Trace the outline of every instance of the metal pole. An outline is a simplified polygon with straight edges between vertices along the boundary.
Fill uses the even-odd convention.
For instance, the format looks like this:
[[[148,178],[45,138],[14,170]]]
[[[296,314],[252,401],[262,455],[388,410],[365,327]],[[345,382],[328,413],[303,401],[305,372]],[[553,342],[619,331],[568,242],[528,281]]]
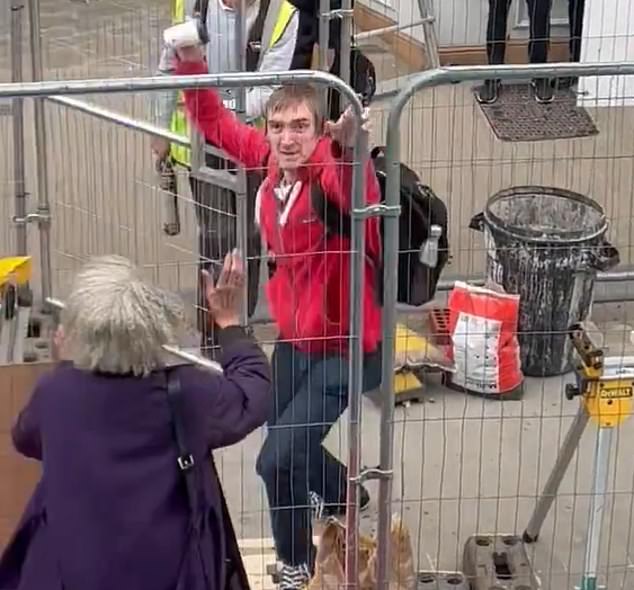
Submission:
[[[626,270],[622,271],[611,271],[599,272],[596,277],[595,282],[600,283],[614,283],[634,281],[634,271],[630,270]],[[437,288],[438,291],[449,291],[454,288],[456,280],[459,280],[467,282],[472,285],[481,286],[485,285],[485,280],[480,277],[467,277],[465,278],[457,279],[439,280]]]
[[[390,590],[390,540],[393,473],[393,449],[394,387],[393,374],[395,347],[394,337],[396,329],[397,311],[398,241],[399,229],[397,216],[387,216],[383,221],[384,234],[383,239],[383,309],[382,326],[383,332],[382,355],[381,404],[379,468],[382,475],[379,484],[377,536],[378,550],[377,573],[377,590]],[[387,176],[385,204],[389,207],[398,207],[400,203],[400,139],[399,126],[401,111],[409,98],[400,94],[394,101],[388,120],[386,143]]]
[[[327,73],[330,69],[329,59],[330,15],[330,0],[319,0],[318,37],[318,62],[317,67]],[[321,91],[322,110],[326,118],[329,111],[329,89],[325,87]]]
[[[358,131],[352,162],[353,169],[350,273],[350,310],[349,411],[348,434],[349,444],[347,493],[345,566],[346,588],[355,588],[358,584],[358,557],[359,535],[358,488],[360,484],[360,444],[361,399],[363,390],[363,319],[364,307],[363,303],[365,254],[365,217],[360,211],[366,206],[364,177],[368,154],[367,138],[364,132]],[[357,98],[357,108],[361,107]]]
[[[351,56],[352,28],[352,0],[342,0],[342,13],[340,49],[340,77],[346,84],[351,84],[351,72],[350,68]],[[342,103],[341,110],[343,111],[346,105]]]
[[[265,85],[303,84],[308,83],[328,86],[340,92],[352,103],[355,116],[361,116],[362,112],[356,110],[360,103],[354,91],[337,77],[326,72],[311,70],[296,70],[289,72],[224,74],[218,75],[156,76],[149,77],[33,82],[19,84],[7,83],[0,84],[0,98],[29,97],[109,93],[123,93],[208,87],[232,88]],[[576,63],[485,66],[458,66],[427,71],[413,76],[401,90],[392,104],[390,112],[401,113],[410,98],[419,90],[445,84],[482,80],[492,76],[513,80],[521,80],[529,77],[586,76],[634,76],[634,62],[605,62],[593,64]]]
[[[597,273],[596,282],[625,282],[634,280],[634,270],[625,270],[623,271],[611,271],[601,272]]]
[[[362,322],[364,310],[363,300],[365,233],[365,218],[360,215],[353,217],[351,241],[352,246],[350,276],[351,283],[350,302],[350,331],[351,343],[349,373],[350,377],[348,438],[349,443],[347,494],[345,567],[346,588],[357,588],[359,576],[358,552],[359,544],[359,475],[360,465],[361,399],[363,388],[363,326]],[[350,72],[352,29],[352,0],[342,0],[342,6],[339,69],[340,78],[345,84],[350,84]],[[353,210],[363,208],[366,204],[363,179],[368,150],[367,137],[359,129],[358,136],[363,142],[356,151],[358,157],[352,161],[356,171],[361,171],[361,179],[352,195]],[[327,55],[329,21],[325,21],[325,46]],[[344,110],[346,105],[341,95],[340,111]]]
[[[372,38],[394,32],[398,32],[422,25],[426,20],[422,18],[407,24],[397,24],[361,32],[354,34],[354,39],[355,43]]]
[[[319,45],[318,60],[318,66],[321,71],[329,71],[328,57],[329,41],[330,13],[330,0],[320,0],[319,5],[319,22],[318,41]]]
[[[419,8],[423,22],[422,24],[423,28],[425,50],[426,56],[426,63],[428,68],[433,69],[440,67],[440,63],[437,38],[434,25],[435,19],[431,10],[429,0],[418,0]]]
[[[532,543],[537,541],[542,526],[555,498],[562,480],[576,450],[589,419],[588,414],[583,403],[580,403],[578,411],[567,433],[554,465],[523,535],[524,543]]]
[[[350,275],[351,284],[350,301],[350,334],[351,340],[348,438],[349,442],[346,523],[345,575],[347,588],[357,588],[359,579],[359,487],[361,483],[359,476],[360,464],[361,400],[363,385],[363,294],[365,255],[365,218],[361,216],[353,217],[351,240],[352,249]],[[350,85],[350,72],[352,29],[352,0],[342,0],[342,14],[339,65],[340,80]],[[352,159],[357,171],[361,171],[361,179],[352,195],[352,210],[363,208],[366,204],[363,178],[368,152],[367,137],[359,128],[358,136],[363,142],[356,151],[358,159]],[[341,95],[340,112],[347,106]],[[326,36],[329,32],[329,22],[326,22]]]
[[[238,172],[235,194],[236,206],[236,245],[241,252],[246,262],[246,268],[243,295],[243,303],[241,313],[241,322],[244,327],[248,322],[249,290],[249,263],[247,253],[249,240],[248,236],[247,191],[248,184],[245,170],[241,168]],[[246,28],[246,18],[247,12],[245,0],[238,0],[238,12],[236,16],[235,50],[238,57],[238,72],[246,72],[246,43],[247,39]],[[236,91],[236,111],[243,117],[246,110],[246,87],[238,87]],[[266,50],[262,47],[261,52]]]
[[[26,204],[25,173],[24,128],[23,98],[13,98],[12,103],[13,129],[14,190],[15,197],[16,241],[16,254],[22,256],[27,255],[27,228],[25,219],[27,211]],[[18,83],[23,82],[23,72],[22,53],[23,37],[22,33],[24,6],[23,2],[16,0],[11,4],[11,48],[12,82]]]
[[[162,137],[170,142],[187,147],[192,146],[189,137],[181,136],[170,131],[143,121],[138,121],[121,114],[114,112],[84,101],[64,96],[53,96],[46,99],[56,104],[93,116],[102,120],[114,123],[123,127],[144,133],[151,136]]]
[[[40,246],[41,288],[41,299],[45,300],[52,294],[52,282],[50,240],[50,209],[48,189],[48,172],[46,146],[46,126],[44,100],[35,100],[34,105],[34,114],[35,136],[37,180],[38,200],[37,216],[38,221]],[[35,82],[43,80],[42,49],[41,45],[40,12],[39,0],[29,0],[32,77]]]
[[[599,427],[598,438],[595,450],[593,487],[591,501],[583,574],[580,590],[597,590],[598,569],[602,528],[606,499],[606,495],[609,473],[609,459],[613,427]]]

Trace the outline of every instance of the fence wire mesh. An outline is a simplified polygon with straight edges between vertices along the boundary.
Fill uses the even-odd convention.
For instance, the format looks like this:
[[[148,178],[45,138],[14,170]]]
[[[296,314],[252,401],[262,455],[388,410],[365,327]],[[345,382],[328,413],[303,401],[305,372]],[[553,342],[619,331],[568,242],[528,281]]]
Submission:
[[[159,192],[148,137],[133,130],[113,125],[50,101],[46,104],[47,142],[46,157],[55,165],[49,165],[48,183],[52,219],[52,244],[53,294],[62,301],[68,295],[72,278],[81,265],[91,256],[114,253],[128,257],[141,267],[148,278],[164,287],[179,292],[188,302],[193,333],[195,325],[195,293],[199,267],[198,232],[196,217],[203,209],[206,215],[221,218],[216,231],[226,234],[228,225],[236,225],[235,207],[228,215],[214,195],[202,206],[191,196],[186,171],[179,173],[181,233],[175,237],[168,237],[162,232],[165,195]],[[264,431],[258,431],[233,448],[217,452],[217,461],[238,536],[255,586],[271,585],[265,567],[276,560],[271,548],[269,517],[263,492],[259,484],[254,461],[264,440]],[[325,367],[300,368],[299,364],[285,370],[292,380],[313,379],[323,384]],[[334,380],[336,386],[347,392],[347,361],[329,366],[327,379]],[[256,335],[269,356],[277,339],[277,331],[269,326],[258,326]],[[307,417],[298,424],[298,428],[310,428],[319,433],[330,418]],[[332,454],[343,459],[349,450],[340,443],[341,434],[335,433],[329,437]],[[212,232],[208,238],[214,242],[218,251],[228,247],[222,237]],[[325,414],[326,399],[314,403],[308,390],[306,402]],[[336,501],[345,503],[346,477],[337,482],[344,492]],[[339,284],[350,282],[345,266],[337,278]],[[256,252],[249,262],[261,257],[261,266],[265,275],[267,258]],[[144,93],[138,102],[147,104],[151,100],[150,93]],[[344,298],[337,304],[347,311],[349,302]],[[288,303],[294,306],[296,297],[290,292]],[[197,347],[198,343],[194,334],[190,343]],[[261,172],[261,167],[255,167],[247,172]],[[323,256],[325,252],[317,250],[315,256]],[[351,174],[357,167],[351,165],[348,169]],[[286,445],[276,452],[289,451]],[[294,362],[292,354],[285,362]],[[334,257],[348,252],[335,252]],[[329,485],[336,485],[331,477]],[[307,496],[305,509],[309,509]]]
[[[417,571],[461,570],[465,540],[473,534],[522,534],[578,406],[561,395],[573,377],[526,378],[521,402],[502,402],[480,399],[446,389],[435,375],[424,375],[420,403],[396,407],[394,415],[394,483],[391,510],[401,516],[412,536]],[[605,208],[610,224],[609,238],[620,251],[622,267],[628,269],[632,261],[632,163],[634,154],[631,107],[583,105],[598,133],[564,139],[556,135],[539,142],[504,142],[492,131],[486,111],[475,103],[471,83],[431,88],[414,95],[400,122],[400,156],[448,205],[451,261],[442,278],[484,277],[486,250],[481,235],[468,228],[472,216],[483,210],[489,197],[504,188],[521,185],[555,186],[590,196]],[[184,295],[194,315],[198,249],[195,203],[189,192],[187,174],[179,172],[180,236],[163,235],[163,196],[158,189],[148,137],[48,102],[46,108],[49,137],[47,149],[52,210],[54,294],[63,300],[78,266],[92,254],[119,253],[142,265],[149,278]],[[68,3],[66,14],[54,0],[43,2],[45,65],[48,78],[102,78],[150,74],[158,58],[158,38],[168,16],[164,6],[147,7],[147,3],[116,3],[124,13],[113,16],[111,3]],[[583,567],[597,431],[591,424],[581,441],[537,543],[527,546],[528,556],[544,588],[571,587],[580,579]],[[273,557],[266,500],[256,475],[255,460],[265,435],[258,431],[240,444],[219,453],[219,468],[245,558],[256,587],[272,585],[264,570]],[[632,527],[634,472],[630,458],[631,425],[626,423],[616,431],[609,463],[608,493],[599,575],[609,588],[633,588]],[[630,341],[634,324],[630,282],[598,284],[590,318],[593,335],[611,357],[634,355]],[[371,466],[378,464],[380,413],[370,399],[363,398],[361,464]],[[149,120],[148,93],[134,95],[92,96],[83,98],[142,120]],[[9,119],[1,117],[0,130],[7,146],[1,160],[3,184],[2,214],[5,221],[13,212],[11,132]],[[471,5],[463,7],[464,23],[438,21],[442,38],[460,39],[462,27],[486,16]],[[345,412],[324,443],[334,456],[345,458],[348,447]],[[431,339],[436,337],[426,314],[400,311],[397,322]],[[373,500],[361,520],[361,531],[370,532],[376,527],[377,483],[365,484]],[[387,114],[381,102],[375,110],[373,144],[381,144],[387,130]],[[406,75],[413,68],[396,62],[394,44],[390,55],[377,57],[388,74]],[[533,108],[520,88],[506,106],[511,115]],[[257,326],[256,334],[269,353],[275,340],[274,328]],[[548,125],[571,126],[571,101]],[[12,252],[12,224],[0,239],[2,252]],[[36,232],[31,229],[29,251],[36,252]],[[441,293],[431,307],[446,307]],[[33,141],[32,130],[25,137],[30,154]],[[236,223],[235,214],[228,214],[226,222]]]
[[[88,79],[152,75],[158,63],[162,30],[169,25],[169,4],[164,2],[149,2],[145,0],[85,2],[66,0],[59,2],[43,0],[39,4],[42,53],[43,79]],[[136,147],[129,144],[125,150],[125,135],[115,126],[108,129],[73,112],[60,113],[60,109],[48,103],[45,107],[48,124],[65,136],[65,143],[57,143],[56,152],[51,151],[59,136],[53,135],[47,149],[47,157],[52,183],[61,183],[65,190],[64,207],[82,200],[84,192],[113,179],[104,168],[97,170],[93,165],[90,180],[74,180],[65,175],[64,170],[81,169],[90,159],[85,144],[98,135],[105,143],[124,142],[115,145],[109,155],[112,166],[121,172],[120,180],[136,178],[136,183],[151,192],[156,182],[143,180],[126,169],[141,157],[146,161],[150,150],[147,138],[129,135]],[[2,46],[1,78],[4,83],[12,80],[11,59],[18,59],[22,69],[22,79],[30,81],[32,71],[28,0],[13,0],[3,5],[0,23],[0,42]],[[2,167],[3,189],[2,209],[3,229],[0,237],[3,252],[15,254],[15,226],[11,220],[15,213],[14,124],[11,119],[12,99],[5,99],[0,106],[0,121],[5,139]],[[147,102],[131,95],[93,95],[82,99],[142,121],[151,121],[151,113]],[[32,166],[34,151],[33,102],[24,101],[24,143],[25,147],[27,208],[31,212],[36,207],[36,171]],[[29,252],[35,255],[38,249],[33,224],[28,227]],[[61,242],[58,254],[67,258],[75,255]],[[40,275],[35,264],[34,285],[38,285]],[[70,268],[67,259],[59,269]],[[133,162],[127,160],[136,148]],[[21,37],[11,48],[12,29],[14,42]]]
[[[400,145],[400,159],[414,170],[448,203],[451,259],[444,278],[484,277],[491,246],[469,225],[473,215],[484,210],[490,198],[503,189],[531,185],[537,190],[531,200],[539,202],[538,187],[560,187],[589,197],[604,208],[609,222],[608,239],[619,249],[622,271],[631,267],[632,185],[630,126],[631,110],[623,100],[624,76],[605,77],[604,86],[619,92],[612,102],[581,95],[578,102],[565,90],[557,94],[553,105],[535,107],[526,82],[499,74],[506,103],[497,110],[515,109],[515,117],[531,110],[532,125],[544,133],[541,141],[522,142],[503,140],[495,133],[495,117],[473,99],[477,80],[437,86],[435,82],[412,97],[400,120],[400,137],[391,131],[391,138]],[[454,570],[462,568],[466,540],[473,535],[522,535],[577,411],[578,399],[569,402],[561,393],[576,378],[570,371],[563,376],[525,377],[521,401],[492,401],[451,391],[434,376],[426,376],[419,404],[396,408],[394,416],[394,467],[393,510],[403,515],[415,539],[418,570]],[[525,546],[537,579],[547,588],[574,587],[584,574],[591,501],[598,499],[593,487],[595,453],[601,432],[592,420],[580,441],[537,542]],[[631,588],[631,519],[633,472],[629,456],[631,426],[628,421],[614,432],[610,455],[598,461],[609,471],[598,576],[608,587]],[[625,373],[628,369],[632,348],[631,283],[597,283],[587,325],[592,337]],[[453,345],[463,335],[471,345],[467,360],[474,374],[486,365],[497,372],[493,332],[459,334],[456,327]],[[543,228],[545,232],[563,222],[575,223],[573,217],[558,221],[552,211],[543,210],[530,219],[517,214],[507,227]],[[435,340],[438,336],[423,315],[398,320]],[[571,121],[583,108],[597,129],[592,133],[584,132]],[[563,303],[542,292],[554,323]],[[536,267],[521,279],[540,289],[538,282],[547,280]],[[554,78],[566,76],[557,66],[544,74]],[[567,118],[568,128],[557,127],[558,117]],[[435,306],[444,310],[447,301],[440,295]],[[561,267],[559,281],[566,281],[565,268]],[[377,114],[378,128],[388,121]],[[520,314],[520,325],[532,322]],[[505,281],[515,270],[505,269]],[[451,82],[462,80],[458,72]],[[524,80],[539,74],[527,73]]]

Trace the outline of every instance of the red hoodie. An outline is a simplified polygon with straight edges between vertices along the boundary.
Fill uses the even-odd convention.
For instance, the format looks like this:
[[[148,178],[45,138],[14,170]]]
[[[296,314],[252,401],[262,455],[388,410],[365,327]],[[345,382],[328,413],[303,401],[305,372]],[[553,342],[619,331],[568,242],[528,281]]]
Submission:
[[[270,311],[278,326],[282,338],[291,340],[297,348],[306,352],[325,351],[343,353],[348,350],[350,306],[350,240],[343,236],[327,235],[324,225],[314,212],[311,202],[311,183],[318,182],[328,201],[337,204],[342,211],[350,213],[352,164],[342,156],[330,138],[322,137],[308,161],[299,171],[299,183],[282,205],[275,193],[281,174],[264,132],[241,122],[230,110],[224,107],[216,92],[208,89],[185,90],[185,99],[188,113],[208,142],[220,148],[232,159],[246,168],[266,170],[266,177],[259,190],[256,214],[267,249],[276,262],[276,270],[266,287]],[[364,272],[363,350],[367,353],[375,351],[380,338],[381,313],[377,298],[377,266],[373,261],[380,260],[381,252],[378,218],[366,220],[366,262]],[[380,202],[380,191],[373,167],[369,161],[366,172],[366,203],[372,204]],[[181,62],[177,69],[178,74],[205,74],[208,68],[203,63]]]

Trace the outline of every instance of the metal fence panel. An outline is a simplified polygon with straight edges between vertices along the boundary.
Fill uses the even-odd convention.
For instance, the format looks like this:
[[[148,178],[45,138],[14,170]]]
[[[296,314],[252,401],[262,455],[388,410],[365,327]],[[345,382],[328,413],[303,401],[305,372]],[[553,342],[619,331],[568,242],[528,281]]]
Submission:
[[[360,101],[349,87],[331,74],[313,71],[297,71],[272,75],[238,74],[214,76],[156,77],[104,80],[52,81],[0,85],[0,97],[22,97],[26,101],[48,97],[45,122],[47,141],[41,158],[46,158],[49,164],[42,191],[38,196],[41,212],[45,199],[50,211],[50,223],[39,223],[39,231],[45,236],[50,233],[50,250],[43,249],[41,262],[52,269],[52,281],[42,291],[63,300],[70,286],[70,281],[80,264],[92,255],[115,253],[132,258],[155,282],[186,295],[194,290],[198,262],[193,200],[185,188],[180,199],[185,228],[178,237],[168,237],[162,234],[162,214],[148,142],[149,135],[155,129],[146,123],[133,124],[125,118],[116,126],[102,116],[89,114],[85,105],[78,109],[70,96],[75,95],[116,94],[125,96],[137,92],[146,98],[152,90],[208,86],[235,87],[295,83],[308,83],[331,87],[342,93],[359,119],[362,109]],[[227,496],[232,499],[230,508],[237,517],[237,527],[241,536],[254,537],[261,544],[266,542],[268,520],[260,498],[245,492],[254,484],[258,434],[254,434],[242,445],[221,455],[230,466],[240,465],[225,478]],[[337,444],[336,456],[349,454],[350,499],[354,500],[359,470],[360,395],[362,368],[360,328],[362,307],[351,303],[353,327],[350,333],[349,388],[357,393],[349,397],[348,428],[349,451]],[[361,278],[363,270],[364,184],[363,158],[357,157],[367,148],[359,142],[355,147],[352,196],[351,302],[361,301]],[[357,526],[350,526],[349,551],[355,550]],[[266,348],[275,338],[270,335],[258,334]],[[356,510],[347,511],[348,519],[357,519]],[[59,304],[48,298],[48,306],[54,308]]]
[[[395,206],[400,200],[399,162],[405,162],[446,201],[449,211],[449,239],[453,258],[444,277],[484,277],[486,248],[480,235],[469,229],[469,219],[483,209],[489,197],[504,188],[520,185],[558,186],[590,196],[605,208],[610,224],[610,239],[620,251],[622,268],[601,275],[600,295],[610,287],[615,304],[594,304],[591,314],[592,335],[605,345],[606,354],[618,359],[631,354],[631,307],[625,300],[629,295],[615,289],[630,277],[632,216],[632,108],[615,106],[604,108],[584,103],[600,133],[588,137],[514,143],[496,138],[474,97],[472,84],[487,79],[501,79],[505,85],[541,77],[587,76],[610,77],[619,88],[619,78],[634,73],[634,63],[589,64],[553,64],[534,66],[454,67],[417,74],[393,99],[386,122],[388,170],[387,203]],[[380,587],[387,588],[390,513],[399,513],[413,532],[414,552],[419,571],[461,570],[466,540],[473,535],[523,535],[570,425],[574,423],[578,403],[564,399],[564,385],[574,379],[572,374],[544,379],[526,377],[522,402],[500,402],[453,392],[426,377],[420,405],[394,408],[394,388],[388,362],[384,365],[380,471],[387,475],[379,491]],[[543,587],[560,588],[589,584],[589,564],[599,545],[587,548],[588,514],[598,506],[593,466],[594,448],[603,449],[597,427],[589,427],[579,442],[537,543],[526,545],[530,562]],[[633,472],[629,458],[632,439],[631,422],[626,422],[614,432],[609,460],[603,454],[602,465],[607,488],[598,573],[599,582],[611,588],[631,588]],[[386,217],[384,351],[387,360],[393,359],[394,331],[397,320],[433,338],[421,315],[397,316],[395,291],[387,288],[395,282],[397,220]],[[490,585],[507,583],[492,575]],[[573,426],[573,440],[580,429]],[[435,306],[445,305],[441,296]]]

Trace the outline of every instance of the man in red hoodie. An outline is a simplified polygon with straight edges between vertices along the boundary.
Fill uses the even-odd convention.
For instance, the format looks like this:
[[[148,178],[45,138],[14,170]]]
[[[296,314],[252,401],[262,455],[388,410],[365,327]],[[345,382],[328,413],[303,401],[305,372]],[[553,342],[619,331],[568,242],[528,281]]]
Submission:
[[[350,293],[350,241],[344,232],[329,233],[315,205],[315,187],[328,207],[350,214],[352,168],[350,143],[359,131],[349,111],[336,123],[323,121],[320,94],[310,86],[290,86],[277,89],[266,104],[266,131],[244,125],[232,112],[226,109],[215,91],[206,89],[184,91],[188,113],[208,142],[224,150],[230,158],[247,168],[263,170],[265,178],[258,192],[255,213],[270,258],[274,261],[274,271],[266,287],[269,307],[280,332],[272,358],[275,401],[266,439],[257,461],[257,470],[266,487],[277,554],[282,566],[280,587],[284,590],[300,589],[311,576],[314,559],[311,522],[312,513],[339,514],[345,509],[346,468],[322,447],[322,440],[347,406]],[[378,220],[373,218],[366,221],[366,262],[364,270],[363,309],[364,392],[379,386],[380,379],[380,307],[377,292],[381,252]],[[201,74],[207,71],[198,49],[190,48],[179,53],[178,74]],[[380,202],[380,189],[369,157],[365,180],[367,204]],[[362,488],[361,506],[367,505],[370,496]]]

